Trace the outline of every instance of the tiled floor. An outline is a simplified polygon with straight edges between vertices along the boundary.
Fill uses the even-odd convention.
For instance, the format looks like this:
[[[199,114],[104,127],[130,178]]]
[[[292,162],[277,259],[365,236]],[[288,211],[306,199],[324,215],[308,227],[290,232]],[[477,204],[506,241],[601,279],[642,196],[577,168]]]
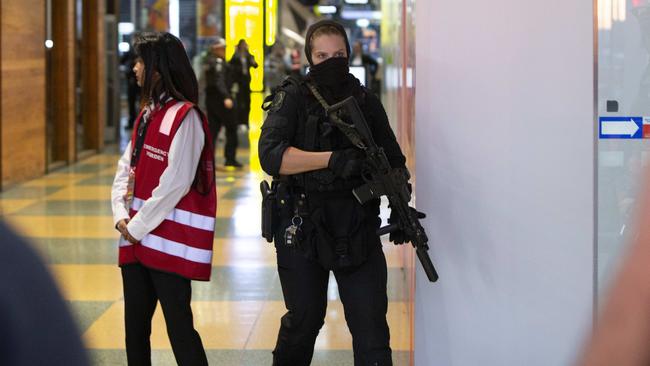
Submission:
[[[116,151],[95,156],[68,168],[26,183],[0,194],[0,214],[33,242],[51,269],[78,322],[84,340],[96,365],[125,365],[122,288],[119,269],[116,264],[118,235],[113,226],[109,201],[111,183],[118,156]],[[218,170],[218,211],[212,281],[193,283],[193,306],[196,325],[205,345],[211,365],[270,365],[280,317],[285,311],[275,263],[274,248],[260,237],[259,181],[263,178],[255,161],[248,161],[246,169],[239,171]],[[345,324],[335,280],[331,277],[327,318],[317,341],[313,365],[352,365],[351,338]],[[395,365],[409,365],[410,327],[407,313],[408,303],[403,295],[404,273],[399,267],[400,255],[392,246],[385,245],[389,267],[389,320]],[[152,340],[154,365],[175,365],[160,311],[156,311]],[[241,155],[248,156],[248,150],[242,150]]]

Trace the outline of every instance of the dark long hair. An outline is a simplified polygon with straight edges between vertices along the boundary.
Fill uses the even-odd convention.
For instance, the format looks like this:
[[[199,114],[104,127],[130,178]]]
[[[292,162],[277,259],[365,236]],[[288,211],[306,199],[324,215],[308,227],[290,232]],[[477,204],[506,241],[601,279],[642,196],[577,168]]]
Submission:
[[[151,101],[159,105],[161,94],[165,93],[168,97],[172,97],[178,100],[186,100],[198,104],[198,82],[182,42],[172,34],[164,32],[143,32],[135,35],[133,45],[135,53],[144,62],[145,74],[142,89],[142,103]],[[154,80],[155,72],[160,76]]]

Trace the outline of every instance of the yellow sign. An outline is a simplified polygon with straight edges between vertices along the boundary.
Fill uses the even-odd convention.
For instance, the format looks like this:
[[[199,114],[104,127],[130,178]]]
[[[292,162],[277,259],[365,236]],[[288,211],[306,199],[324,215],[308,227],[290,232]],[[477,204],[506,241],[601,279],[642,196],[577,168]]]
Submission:
[[[265,18],[264,11],[264,0],[225,0],[225,30],[227,47],[226,50],[227,59],[231,58],[240,39],[245,39],[249,46],[249,51],[254,57],[259,67],[251,70],[251,91],[263,91],[264,39],[264,22]]]
[[[276,41],[277,19],[277,0],[266,0],[266,11],[265,9],[266,17],[266,36],[265,38],[266,46],[272,46]]]

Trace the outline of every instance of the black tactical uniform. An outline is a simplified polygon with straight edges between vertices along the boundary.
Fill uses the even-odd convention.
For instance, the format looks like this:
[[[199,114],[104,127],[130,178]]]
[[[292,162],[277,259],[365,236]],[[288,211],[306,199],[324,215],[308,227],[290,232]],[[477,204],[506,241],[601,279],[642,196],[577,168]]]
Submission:
[[[232,98],[230,91],[230,83],[229,65],[225,60],[216,56],[210,51],[206,56],[203,62],[206,84],[205,92],[206,98],[205,102],[207,109],[207,115],[211,132],[213,139],[213,146],[217,146],[216,142],[221,126],[225,127],[226,135],[226,139],[224,155],[227,164],[236,161],[236,150],[238,145],[237,126],[234,115],[233,109],[229,109],[224,106],[224,100]]]
[[[279,176],[283,153],[290,146],[307,151],[350,151],[353,147],[349,140],[335,127],[330,124],[325,112],[306,84],[314,85],[330,105],[349,95],[355,96],[373,133],[374,140],[383,148],[393,168],[405,168],[405,159],[391,129],[384,109],[378,98],[361,86],[353,76],[348,75],[336,86],[315,85],[315,81],[308,77],[300,80],[289,78],[274,93],[259,141],[259,155],[262,167],[274,180],[277,190],[277,217],[274,232],[278,269],[285,302],[288,312],[283,316],[274,355],[274,365],[302,366],[310,363],[316,338],[323,323],[326,312],[329,271],[333,270],[337,281],[347,323],[353,337],[355,365],[392,365],[389,342],[389,330],[386,320],[387,304],[387,267],[380,240],[376,233],[381,223],[379,216],[379,200],[373,200],[362,206],[353,195],[351,189],[362,185],[363,181],[358,174],[344,179],[325,169],[288,176]],[[287,230],[294,224],[300,228],[287,242]]]

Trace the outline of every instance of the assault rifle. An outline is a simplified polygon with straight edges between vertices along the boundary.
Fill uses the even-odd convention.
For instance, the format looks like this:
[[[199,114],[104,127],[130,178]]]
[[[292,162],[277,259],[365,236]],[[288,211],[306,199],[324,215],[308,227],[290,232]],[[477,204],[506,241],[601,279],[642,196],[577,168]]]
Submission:
[[[410,240],[415,249],[420,262],[429,280],[434,282],[438,279],[438,275],[428,253],[428,239],[424,229],[420,224],[417,211],[408,205],[411,195],[408,183],[409,175],[406,170],[397,170],[392,168],[383,149],[376,144],[363,114],[353,96],[329,107],[323,100],[320,101],[324,106],[332,123],[343,132],[348,139],[357,147],[363,150],[366,156],[367,166],[363,171],[362,176],[366,184],[353,190],[353,194],[361,204],[384,195],[388,198],[391,209],[395,211],[400,223],[393,223],[381,228],[377,232],[380,236],[398,230],[402,230]],[[351,123],[347,123],[342,119],[349,119]]]

